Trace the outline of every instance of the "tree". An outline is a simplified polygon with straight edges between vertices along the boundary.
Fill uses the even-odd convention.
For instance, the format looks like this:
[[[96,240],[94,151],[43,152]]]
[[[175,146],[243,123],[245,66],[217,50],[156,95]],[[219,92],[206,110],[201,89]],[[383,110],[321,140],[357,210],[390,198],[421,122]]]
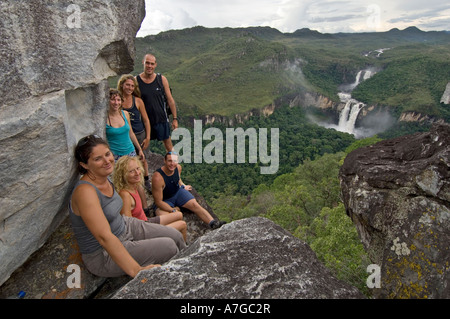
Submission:
[[[355,227],[346,214],[344,205],[341,203],[333,208],[325,207],[322,209],[320,215],[314,219],[310,226],[304,227],[299,226],[296,230],[294,234],[305,239],[316,253],[319,259],[330,269],[336,274],[337,278],[352,284],[367,294],[368,290],[366,285],[367,267],[370,263],[366,253],[360,241]]]

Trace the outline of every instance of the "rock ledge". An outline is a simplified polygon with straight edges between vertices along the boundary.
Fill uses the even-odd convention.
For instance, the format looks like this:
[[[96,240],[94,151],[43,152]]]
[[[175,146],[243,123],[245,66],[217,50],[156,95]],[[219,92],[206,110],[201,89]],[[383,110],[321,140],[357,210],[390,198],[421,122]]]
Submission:
[[[215,231],[205,234],[163,266],[142,272],[111,297],[115,299],[151,299],[155,298],[212,299],[220,298],[247,299],[259,298],[270,299],[306,298],[310,299],[327,298],[365,298],[358,290],[336,279],[317,258],[309,246],[266,218],[256,217],[232,222]]]

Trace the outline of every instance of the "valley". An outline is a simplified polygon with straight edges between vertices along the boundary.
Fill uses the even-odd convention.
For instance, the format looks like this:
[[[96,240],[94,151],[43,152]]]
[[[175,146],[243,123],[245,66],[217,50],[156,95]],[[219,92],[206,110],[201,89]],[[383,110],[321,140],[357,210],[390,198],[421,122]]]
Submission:
[[[367,265],[371,263],[360,242],[355,228],[346,214],[341,197],[338,173],[344,159],[352,150],[390,138],[428,130],[433,122],[450,120],[450,106],[441,102],[450,78],[450,34],[446,32],[424,32],[414,27],[380,33],[350,34],[322,34],[304,28],[288,35],[271,28],[221,28],[211,29],[197,27],[189,29],[164,32],[157,35],[136,39],[137,56],[133,73],[138,75],[142,68],[139,60],[147,51],[156,55],[158,64],[157,70],[168,77],[179,111],[183,133],[187,136],[216,132],[197,146],[210,150],[209,158],[218,158],[210,146],[217,145],[216,151],[223,148],[227,129],[279,129],[279,169],[273,174],[261,174],[264,163],[251,161],[249,153],[242,162],[233,161],[183,162],[183,181],[194,186],[221,219],[229,221],[255,216],[267,217],[311,245],[322,261],[341,279],[350,283],[369,295],[365,282]],[[162,144],[152,141],[150,148],[154,152],[164,154]],[[188,158],[195,158],[194,148],[186,147],[187,153]],[[250,150],[250,138],[239,148]],[[195,123],[203,123],[202,132],[195,131]],[[239,150],[234,142],[234,155]],[[406,121],[410,118],[427,120]]]
[[[174,96],[187,125],[192,125],[193,119],[207,116],[230,117],[251,112],[272,105],[278,107],[284,104],[318,107],[305,98],[306,93],[325,97],[334,103],[334,109],[342,102],[338,93],[345,91],[355,82],[359,72],[370,69],[371,76],[356,87],[351,88],[353,98],[371,107],[386,107],[396,120],[405,112],[417,112],[431,117],[435,120],[449,121],[450,115],[449,108],[440,102],[442,96],[449,81],[450,67],[450,34],[446,32],[424,32],[414,27],[377,33],[333,34],[323,34],[307,29],[299,30],[293,33],[283,33],[269,27],[241,28],[210,28],[196,27],[188,29],[164,32],[157,35],[136,39],[136,55],[134,75],[142,71],[140,60],[146,52],[152,52],[158,59],[158,71],[166,75],[170,81]],[[114,84],[114,78],[109,82]]]

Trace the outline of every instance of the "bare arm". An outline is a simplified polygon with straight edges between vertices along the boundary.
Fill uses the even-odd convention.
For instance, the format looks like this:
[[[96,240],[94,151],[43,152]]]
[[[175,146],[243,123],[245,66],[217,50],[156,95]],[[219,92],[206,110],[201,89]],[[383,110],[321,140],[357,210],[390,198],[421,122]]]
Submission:
[[[182,168],[181,165],[178,164],[177,166],[179,174],[180,180],[179,178],[179,183],[180,187],[182,186],[186,187],[184,188],[189,191],[192,190],[192,186],[190,185],[188,185],[184,184],[184,183],[181,178],[181,172]]]
[[[121,211],[121,214],[125,216],[132,217],[132,213],[131,212],[133,208],[133,204],[134,200],[131,195],[127,191],[123,190],[122,189],[119,193],[120,197],[122,198],[123,204]]]
[[[141,146],[143,150],[147,149],[149,145],[151,136],[151,126],[147,112],[145,106],[141,98],[135,97],[136,105],[141,114],[143,123],[146,131],[146,137]]]
[[[126,119],[130,128],[129,130],[129,134],[132,142],[136,148],[139,152],[139,156],[142,161],[144,158],[144,154],[140,145],[132,129],[130,119],[129,113],[125,111]]]
[[[171,111],[174,119],[172,125],[172,129],[174,129],[178,128],[177,111],[175,102],[170,90],[169,82],[165,76],[162,76],[162,80],[168,104]]]

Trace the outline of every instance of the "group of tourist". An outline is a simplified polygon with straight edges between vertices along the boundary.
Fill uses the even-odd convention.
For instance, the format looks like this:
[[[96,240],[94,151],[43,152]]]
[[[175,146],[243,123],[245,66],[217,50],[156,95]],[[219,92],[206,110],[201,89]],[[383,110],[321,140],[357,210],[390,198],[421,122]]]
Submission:
[[[79,140],[75,148],[75,159],[81,177],[74,188],[69,205],[69,215],[85,266],[92,274],[104,277],[120,276],[125,274],[135,277],[139,271],[157,266],[167,261],[186,246],[187,225],[180,210],[182,207],[190,210],[213,229],[221,227],[225,223],[214,219],[207,210],[200,206],[190,191],[193,187],[184,184],[181,178],[181,166],[178,162],[178,154],[174,152],[169,130],[178,128],[177,109],[166,77],[155,73],[156,59],[152,54],[146,54],[143,60],[144,71],[137,76],[123,75],[118,82],[117,89],[111,89],[106,122],[106,139],[93,135],[89,135]],[[150,181],[148,164],[145,154],[152,139],[162,141],[166,150],[163,166],[154,172]],[[153,197],[154,203],[153,207],[148,207],[146,188]],[[173,117],[171,128],[166,105],[170,108]]]

